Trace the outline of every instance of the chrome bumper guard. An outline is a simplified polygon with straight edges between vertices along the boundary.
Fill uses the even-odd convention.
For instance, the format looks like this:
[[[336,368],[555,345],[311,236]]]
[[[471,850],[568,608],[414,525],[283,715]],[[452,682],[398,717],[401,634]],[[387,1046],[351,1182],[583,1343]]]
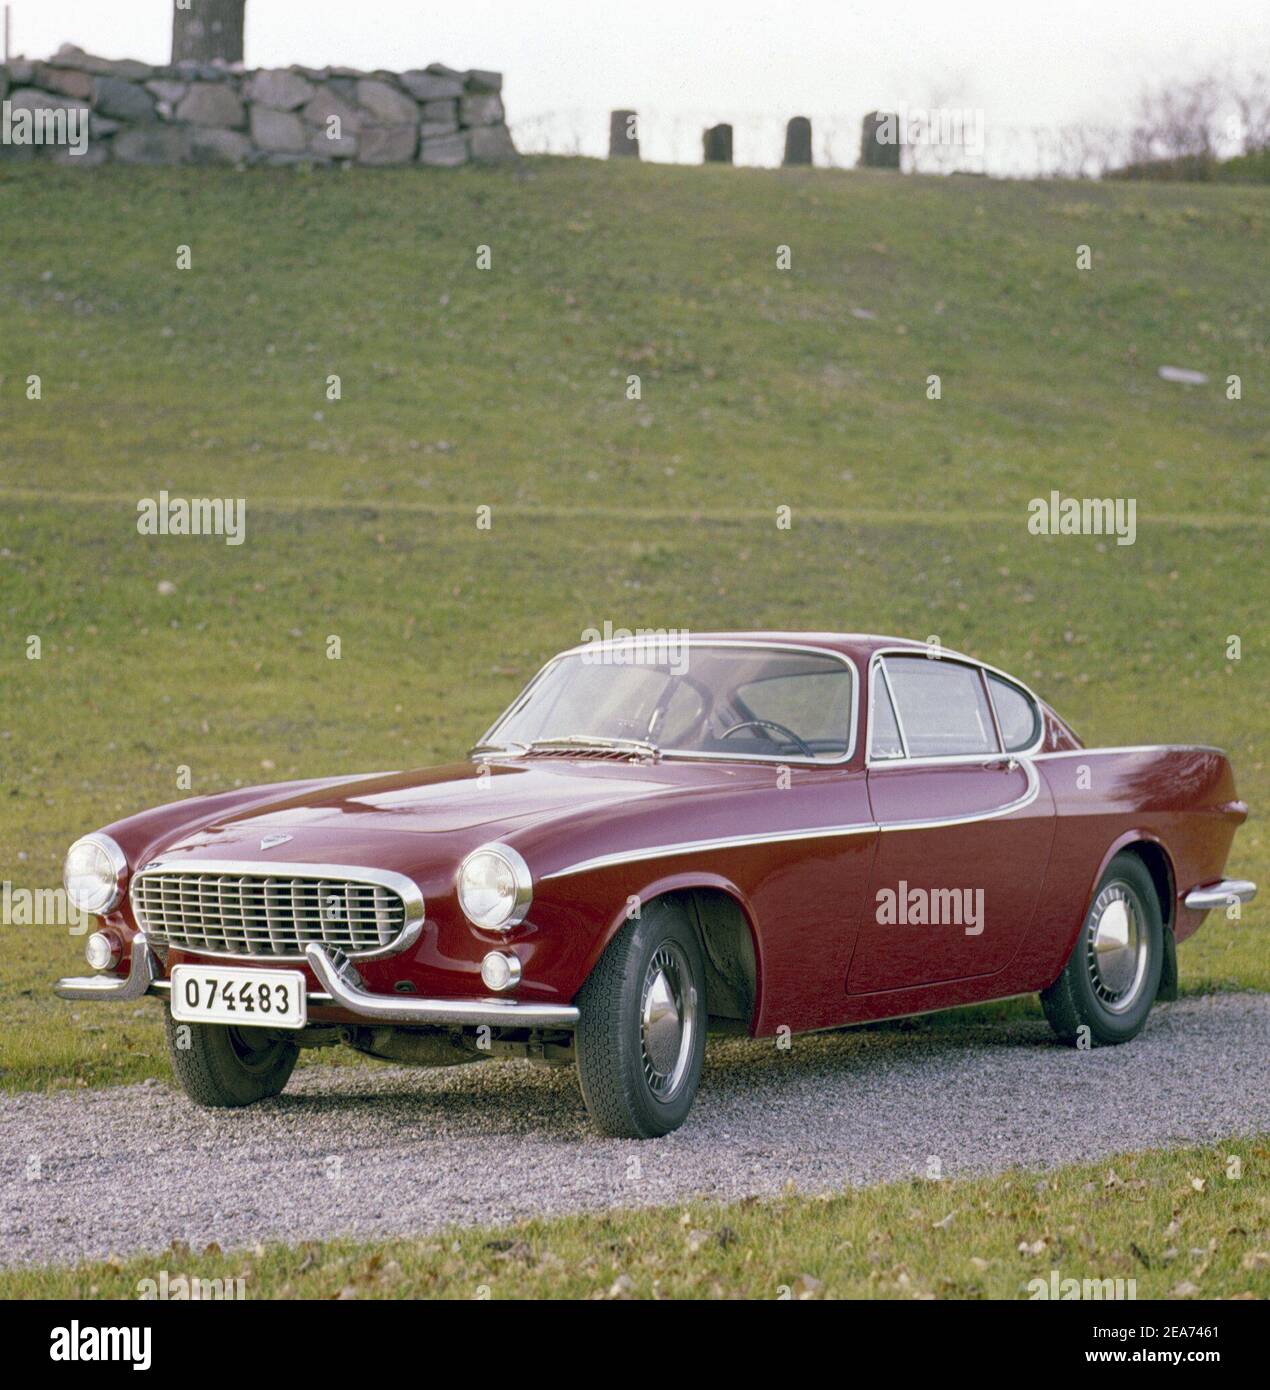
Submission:
[[[310,943],[305,950],[307,961],[330,996],[333,1004],[358,1016],[374,1022],[413,1025],[451,1024],[516,1028],[572,1028],[579,1021],[580,1011],[572,1005],[525,1003],[509,1000],[426,999],[407,996],[386,996],[370,993],[364,989],[347,961],[337,962],[328,949],[317,943]]]
[[[1184,902],[1185,908],[1195,911],[1205,911],[1219,909],[1227,906],[1233,901],[1248,902],[1256,895],[1257,885],[1249,880],[1227,879],[1216,884],[1194,888],[1187,893]]]
[[[376,995],[365,990],[347,957],[337,956],[319,944],[310,943],[305,957],[327,992],[312,991],[307,995],[310,1005],[339,1007],[369,1021],[410,1025],[484,1025],[514,1028],[572,1028],[581,1016],[575,1006],[526,1003],[509,1000],[455,1000]],[[62,999],[126,1002],[170,991],[170,982],[161,979],[144,933],[138,933],[132,941],[130,974],[124,980],[108,974],[58,979],[53,992]]]
[[[86,1000],[104,1000],[118,1002],[128,1002],[143,997],[155,982],[156,973],[154,957],[150,951],[144,933],[138,933],[132,941],[130,974],[125,980],[109,975],[81,977],[64,977],[55,983],[54,992],[60,998],[73,1001]]]

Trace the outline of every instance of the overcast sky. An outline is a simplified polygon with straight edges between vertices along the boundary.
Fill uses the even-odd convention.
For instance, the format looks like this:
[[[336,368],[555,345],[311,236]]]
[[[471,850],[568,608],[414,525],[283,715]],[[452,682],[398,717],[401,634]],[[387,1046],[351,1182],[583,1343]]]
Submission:
[[[249,66],[338,64],[399,69],[435,62],[503,70],[510,122],[557,110],[581,113],[588,148],[604,137],[589,124],[612,107],[630,106],[663,124],[764,117],[776,121],[797,113],[857,120],[865,110],[940,103],[982,108],[990,125],[1047,126],[1079,121],[1118,122],[1128,116],[1142,83],[1228,65],[1270,69],[1270,2],[1263,0],[867,0],[419,0],[247,0],[246,57]],[[12,0],[15,52],[44,57],[66,40],[108,56],[169,60],[171,0]]]

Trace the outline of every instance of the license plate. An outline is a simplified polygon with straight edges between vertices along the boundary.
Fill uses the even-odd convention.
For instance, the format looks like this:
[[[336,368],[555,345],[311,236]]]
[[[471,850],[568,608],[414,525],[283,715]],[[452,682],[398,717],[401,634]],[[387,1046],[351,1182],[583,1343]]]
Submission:
[[[172,969],[170,1003],[172,1017],[177,1021],[231,1024],[241,1027],[303,1028],[306,1022],[306,981],[303,972],[273,970],[179,965]]]

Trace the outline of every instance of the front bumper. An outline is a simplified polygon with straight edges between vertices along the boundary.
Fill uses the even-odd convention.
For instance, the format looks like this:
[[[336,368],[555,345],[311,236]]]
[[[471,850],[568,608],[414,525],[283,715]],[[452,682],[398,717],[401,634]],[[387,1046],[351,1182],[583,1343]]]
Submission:
[[[443,1025],[491,1026],[509,1028],[573,1028],[579,1020],[579,1010],[571,1005],[524,1003],[509,999],[437,999],[381,996],[365,990],[352,965],[345,957],[313,942],[306,949],[307,960],[325,990],[308,992],[310,1005],[337,1007],[369,1022],[420,1026]],[[163,979],[143,933],[138,933],[132,941],[130,974],[124,980],[109,975],[60,978],[53,991],[61,999],[125,1002],[141,998],[148,993],[163,994],[170,990],[170,983]]]
[[[148,946],[144,933],[138,933],[132,941],[130,974],[123,979],[107,975],[83,977],[64,977],[55,983],[54,992],[58,997],[68,1000],[105,1000],[124,1002],[139,999],[149,992],[158,975],[155,959]]]
[[[1200,912],[1218,909],[1228,906],[1232,901],[1248,902],[1256,895],[1257,887],[1255,883],[1248,880],[1227,879],[1214,884],[1193,888],[1186,894],[1184,905],[1187,909]]]
[[[483,1025],[515,1028],[574,1027],[580,1018],[579,1010],[573,1006],[486,999],[476,1000],[434,999],[377,995],[364,990],[350,963],[319,943],[309,943],[305,952],[308,962],[336,1005],[358,1016],[375,1022],[419,1025],[450,1024]]]

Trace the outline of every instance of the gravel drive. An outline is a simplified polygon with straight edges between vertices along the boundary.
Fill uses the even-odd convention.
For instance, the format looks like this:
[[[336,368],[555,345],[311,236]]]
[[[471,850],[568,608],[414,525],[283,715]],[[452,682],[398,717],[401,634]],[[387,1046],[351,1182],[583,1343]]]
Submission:
[[[895,1026],[799,1038],[783,1053],[769,1041],[721,1040],[710,1045],[701,1093],[685,1127],[665,1140],[646,1142],[599,1139],[589,1131],[573,1071],[506,1062],[430,1071],[381,1066],[302,1068],[280,1099],[239,1111],[202,1112],[162,1082],[89,1092],[0,1096],[0,1264],[59,1262],[165,1248],[174,1239],[229,1247],[336,1235],[419,1234],[452,1223],[502,1222],[522,1215],[673,1202],[694,1193],[719,1199],[780,1192],[788,1183],[812,1192],[924,1173],[935,1155],[945,1175],[1080,1161],[1121,1150],[1205,1141],[1270,1129],[1270,995],[1207,996],[1156,1007],[1144,1033],[1132,1044],[1080,1053],[1058,1046],[1040,1019]]]

